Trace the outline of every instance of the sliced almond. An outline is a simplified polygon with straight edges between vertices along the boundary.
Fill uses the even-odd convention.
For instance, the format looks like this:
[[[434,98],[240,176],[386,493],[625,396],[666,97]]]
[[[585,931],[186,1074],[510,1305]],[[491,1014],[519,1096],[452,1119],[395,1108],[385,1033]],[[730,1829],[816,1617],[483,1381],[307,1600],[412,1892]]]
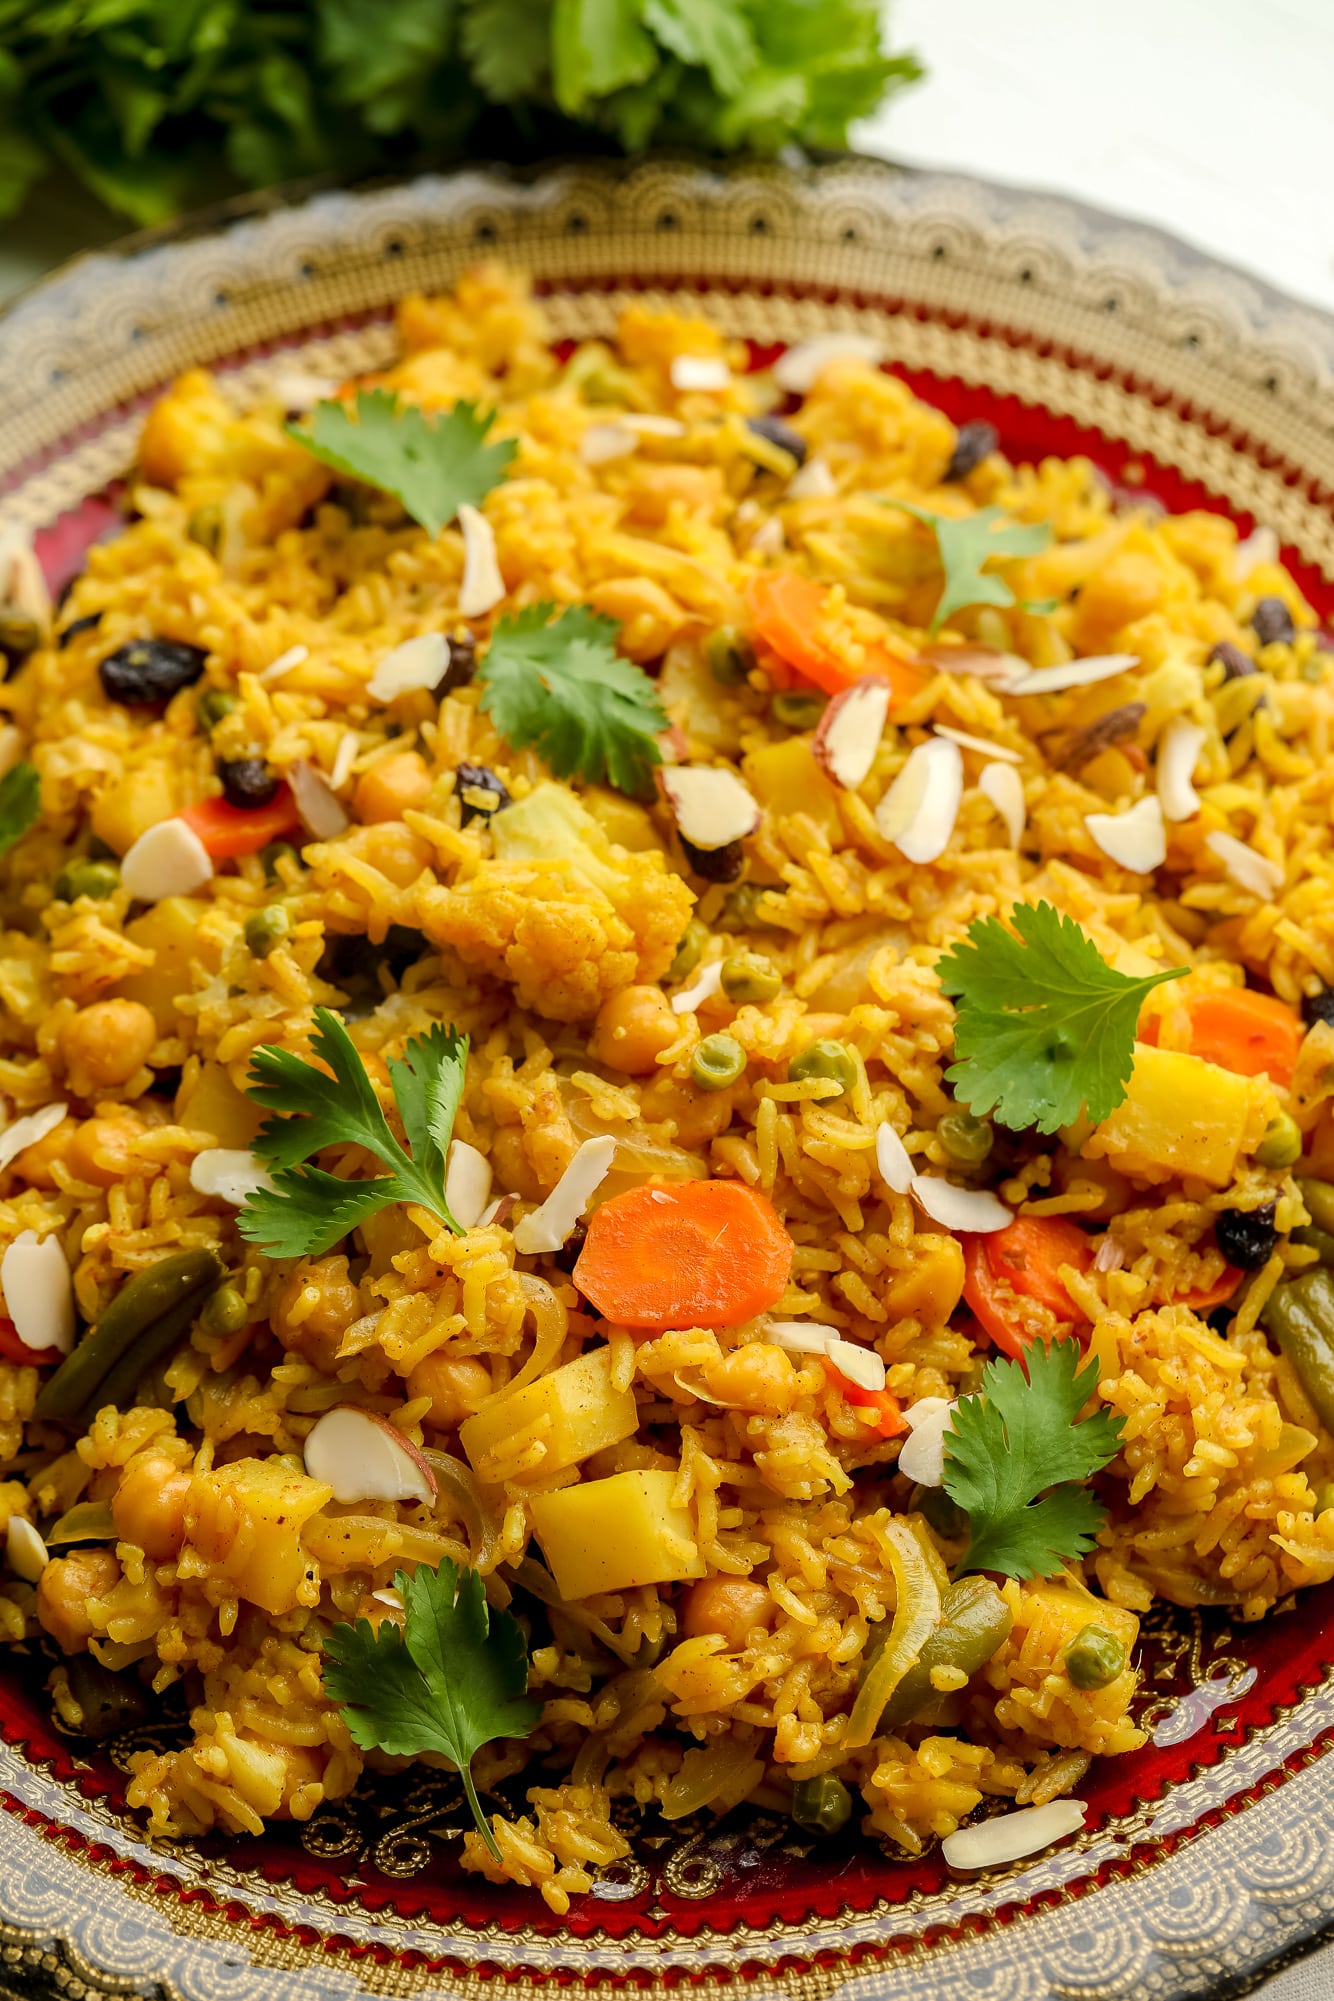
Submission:
[[[687,355],[673,356],[670,367],[670,376],[673,387],[682,392],[698,391],[715,392],[727,389],[732,381],[732,372],[725,360],[717,356]]]
[[[374,1500],[394,1502],[415,1501],[430,1505],[438,1491],[435,1475],[419,1449],[382,1416],[351,1405],[339,1405],[320,1418],[306,1437],[303,1453],[306,1472],[312,1479],[325,1482],[333,1489],[333,1499],[343,1504]]]
[[[189,895],[211,879],[214,872],[212,861],[198,834],[181,818],[171,818],[157,823],[138,837],[124,856],[121,866],[121,883],[132,900],[153,903],[168,897]]]
[[[458,603],[459,613],[465,618],[478,617],[493,609],[505,596],[505,585],[499,566],[494,531],[485,516],[475,506],[465,503],[459,506],[457,518],[464,542],[465,562]]]
[[[416,636],[391,649],[381,657],[367,685],[367,693],[376,701],[387,703],[406,693],[434,689],[444,676],[449,660],[449,644],[441,633],[428,633]]]
[[[1023,762],[1023,753],[987,739],[976,736],[940,722],[934,722],[933,727],[937,735],[942,736],[964,748],[972,750],[991,759],[1017,765]]]
[[[251,1151],[244,1149],[208,1148],[194,1156],[190,1170],[190,1186],[199,1193],[240,1208],[252,1193],[274,1189],[275,1183],[267,1170]]]
[[[944,1478],[944,1437],[950,1427],[954,1406],[952,1400],[936,1397],[925,1397],[903,1411],[903,1416],[912,1433],[901,1449],[898,1464],[898,1471],[921,1487],[940,1487]]]
[[[637,433],[621,422],[590,424],[580,439],[579,455],[582,462],[591,467],[613,462],[637,452],[639,441]]]
[[[1026,802],[1023,781],[1013,764],[991,763],[984,767],[978,779],[978,787],[1002,817],[1012,847],[1018,847],[1026,822]]]
[[[1121,1270],[1125,1263],[1125,1249],[1120,1239],[1109,1233],[1104,1238],[1095,1255],[1092,1268],[1101,1273],[1109,1273]]]
[[[671,998],[671,1008],[675,1014],[682,1015],[695,1010],[703,1001],[712,997],[720,991],[722,976],[722,961],[718,960],[701,967],[690,985],[680,990]]]
[[[797,1321],[775,1321],[768,1324],[765,1337],[771,1343],[790,1352],[827,1355],[832,1344],[842,1338],[836,1329],[815,1322]]]
[[[825,1351],[833,1367],[849,1381],[858,1387],[873,1392],[885,1388],[886,1372],[884,1361],[874,1350],[835,1336]]]
[[[323,774],[306,760],[300,760],[289,768],[287,775],[302,824],[312,837],[319,840],[334,839],[344,832],[350,823],[349,818]]]
[[[658,785],[671,810],[681,836],[694,847],[707,851],[720,849],[753,833],[761,822],[761,808],[738,776],[722,766],[659,766],[657,773]]]
[[[584,1140],[555,1187],[539,1208],[520,1220],[513,1233],[515,1250],[524,1255],[555,1252],[563,1246],[583,1215],[590,1198],[610,1170],[617,1143],[611,1135],[604,1135]]]
[[[1114,654],[1105,656],[1091,656],[1039,669],[1027,668],[1007,682],[1004,692],[1012,696],[1028,696],[1061,692],[1102,682],[1139,665],[1138,655]]]
[[[619,414],[616,421],[620,427],[642,437],[669,439],[679,439],[688,435],[688,427],[679,419],[661,414],[626,411]]]
[[[49,1559],[47,1547],[34,1526],[25,1517],[14,1515],[9,1518],[6,1527],[6,1556],[10,1569],[21,1579],[29,1583],[37,1583]]]
[[[351,776],[361,746],[359,732],[349,729],[344,731],[339,741],[328,779],[330,789],[336,793],[343,788]]]
[[[0,1260],[0,1287],[3,1291],[6,1310],[19,1337],[29,1348],[68,1354],[74,1345],[76,1319],[71,1272],[59,1239],[53,1234],[39,1239],[35,1230],[27,1229],[11,1243]]]
[[[1184,718],[1175,718],[1167,727],[1159,743],[1156,764],[1157,793],[1165,820],[1173,822],[1189,820],[1200,810],[1201,802],[1192,782],[1194,770],[1208,734],[1203,727]]]
[[[1163,865],[1166,855],[1166,832],[1162,809],[1156,795],[1150,795],[1120,814],[1088,814],[1084,816],[1085,827],[1098,848],[1120,866],[1134,873],[1148,874]]]
[[[892,692],[888,679],[872,675],[853,683],[827,704],[815,732],[811,748],[815,758],[830,779],[842,789],[853,791],[865,780],[871,768],[887,722]]]
[[[956,822],[963,791],[963,763],[959,746],[942,737],[932,737],[915,748],[876,809],[876,825],[883,836],[894,843],[909,862],[926,863],[936,860],[948,845]]]
[[[1284,887],[1285,873],[1282,866],[1235,837],[1221,831],[1212,831],[1205,836],[1205,844],[1222,864],[1227,874],[1234,883],[1263,901],[1273,901]]]
[[[788,500],[823,499],[835,497],[839,491],[833,474],[826,462],[818,456],[811,456],[788,483],[783,496]]]
[[[475,1228],[483,1219],[491,1202],[492,1168],[486,1157],[468,1143],[454,1138],[450,1145],[447,1161],[445,1200],[451,1214],[465,1230]]]
[[[915,1168],[899,1134],[887,1121],[881,1121],[876,1130],[876,1160],[881,1177],[892,1191],[899,1194],[909,1194],[915,1175]]]
[[[0,1171],[8,1168],[15,1158],[29,1147],[35,1145],[60,1125],[68,1113],[68,1106],[63,1102],[50,1104],[13,1121],[0,1132]]]
[[[885,357],[885,344],[876,336],[848,331],[816,335],[787,349],[773,366],[772,375],[777,386],[789,394],[804,396],[812,389],[826,367],[835,362],[857,361],[875,365]]]
[[[309,656],[309,647],[303,644],[297,644],[287,649],[258,674],[258,680],[266,685],[280,680],[289,672],[303,663]]]
[[[1074,1833],[1084,1825],[1087,1809],[1083,1801],[1063,1799],[998,1815],[956,1831],[942,1841],[942,1855],[952,1868],[975,1870],[1000,1867],[1037,1852]]]
[[[918,656],[922,663],[936,670],[959,677],[970,676],[998,685],[1030,671],[1028,662],[1020,656],[970,642],[956,643],[937,641],[921,646]]]
[[[910,1193],[931,1219],[951,1231],[970,1233],[992,1233],[1008,1226],[1013,1220],[1013,1213],[989,1191],[961,1188],[939,1177],[915,1174]]]

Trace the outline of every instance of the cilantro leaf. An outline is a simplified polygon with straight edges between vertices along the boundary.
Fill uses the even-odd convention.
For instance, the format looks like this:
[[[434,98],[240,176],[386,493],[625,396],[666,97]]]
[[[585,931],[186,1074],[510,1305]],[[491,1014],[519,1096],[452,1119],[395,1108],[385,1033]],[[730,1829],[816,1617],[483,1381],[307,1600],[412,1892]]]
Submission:
[[[1133,1064],[1136,1025],[1143,999],[1154,986],[1184,976],[1186,967],[1169,968],[1137,979],[1111,968],[1076,922],[1043,901],[1035,906],[1016,904],[1010,916],[1017,938],[992,916],[972,923],[965,940],[936,962],[942,989],[957,999],[955,1062],[946,1074],[956,1092],[978,1116],[991,1113],[1008,1128],[1049,1133],[1077,1119],[1082,1107],[1096,1124],[1123,1100]]]
[[[393,1580],[406,1608],[404,1629],[385,1620],[376,1633],[367,1621],[335,1624],[325,1643],[324,1686],[339,1705],[354,1741],[362,1748],[408,1757],[432,1751],[457,1765],[476,1824],[497,1861],[501,1851],[479,1803],[470,1771],[472,1755],[486,1744],[502,1737],[527,1738],[540,1718],[541,1704],[526,1697],[527,1659],[522,1632],[511,1612],[489,1612],[480,1575],[443,1559],[437,1572],[422,1564],[412,1576],[400,1570]]]
[[[455,1234],[463,1234],[445,1200],[446,1156],[465,1077],[468,1038],[437,1023],[426,1036],[409,1039],[403,1057],[389,1062],[395,1101],[412,1151],[407,1153],[392,1133],[354,1044],[336,1015],[326,1008],[316,1008],[311,1062],[276,1046],[262,1046],[254,1052],[248,1093],[259,1106],[285,1116],[265,1120],[253,1150],[272,1172],[274,1187],[252,1191],[238,1214],[240,1233],[274,1256],[320,1255],[365,1219],[393,1203],[416,1202],[440,1217]],[[362,1146],[391,1171],[386,1176],[350,1181],[308,1164],[324,1148],[347,1145]]]
[[[536,748],[556,776],[606,782],[625,792],[643,794],[651,790],[651,771],[662,760],[655,736],[669,725],[653,684],[644,672],[614,651],[615,623],[576,606],[553,618],[551,604],[537,604],[499,621],[475,677],[484,690],[480,703],[504,738],[515,748]]]
[[[7,852],[34,825],[40,814],[40,780],[38,772],[32,764],[25,761],[13,766],[0,780],[0,854]]]
[[[503,476],[518,447],[509,437],[488,445],[484,441],[495,415],[465,400],[433,419],[414,406],[400,406],[395,395],[377,389],[357,392],[354,417],[342,402],[323,400],[316,404],[308,425],[288,422],[286,431],[325,464],[396,496],[412,517],[432,535],[437,535],[464,504],[478,505]]]
[[[1006,609],[1016,603],[1015,593],[1004,579],[989,572],[985,566],[995,558],[1031,555],[1041,552],[1051,540],[1051,530],[1045,523],[1026,524],[1006,520],[1000,506],[987,506],[961,518],[942,515],[896,498],[883,503],[904,510],[934,530],[945,581],[931,621],[930,632],[936,634],[954,611],[973,605],[991,605]]]
[[[1076,1341],[1029,1345],[1022,1360],[996,1357],[984,1369],[980,1392],[958,1401],[945,1437],[944,1487],[952,1499],[970,1515],[970,1540],[958,1571],[995,1570],[1019,1578],[1052,1574],[1091,1548],[1106,1511],[1083,1483],[1116,1454],[1123,1419],[1102,1409],[1080,1421],[1079,1413],[1099,1380],[1096,1360],[1081,1368],[1082,1352]]]

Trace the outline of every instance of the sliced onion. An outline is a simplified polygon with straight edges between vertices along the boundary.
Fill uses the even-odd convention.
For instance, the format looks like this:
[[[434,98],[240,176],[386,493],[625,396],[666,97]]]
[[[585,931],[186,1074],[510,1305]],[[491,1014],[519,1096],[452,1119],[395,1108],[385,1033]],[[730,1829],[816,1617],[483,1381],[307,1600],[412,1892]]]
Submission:
[[[684,392],[695,391],[715,392],[727,389],[732,382],[732,372],[725,360],[717,356],[686,355],[673,356],[670,366],[670,378],[674,389]]]
[[[200,838],[183,819],[173,818],[156,823],[136,839],[121,862],[121,883],[132,900],[153,903],[168,897],[188,895],[211,879],[214,872],[212,861]]]
[[[1159,744],[1156,765],[1157,793],[1165,819],[1172,822],[1187,821],[1199,811],[1201,802],[1192,782],[1195,766],[1207,736],[1205,728],[1184,718],[1175,718],[1167,727]]]
[[[882,361],[885,353],[884,343],[876,336],[848,331],[816,335],[787,349],[773,366],[772,375],[776,385],[787,393],[804,396],[811,390],[826,367],[837,361],[858,361],[873,365]]]
[[[708,851],[723,848],[754,833],[761,821],[761,807],[740,779],[724,766],[682,765],[659,765],[656,776],[659,787],[670,808],[681,836],[693,846]]]
[[[77,1323],[69,1264],[58,1238],[52,1234],[40,1239],[33,1229],[22,1231],[6,1250],[0,1262],[0,1282],[8,1315],[21,1341],[34,1350],[54,1350],[63,1355],[72,1351]]]
[[[937,735],[942,736],[966,749],[970,749],[990,758],[1017,765],[1023,762],[1023,753],[942,723],[934,722],[933,727]]]
[[[50,1104],[15,1120],[0,1132],[0,1172],[7,1168],[18,1155],[29,1147],[36,1144],[59,1126],[68,1113],[67,1103],[60,1102]]]
[[[948,845],[956,822],[963,791],[963,763],[959,746],[942,737],[932,737],[915,748],[876,809],[876,825],[884,837],[893,842],[908,861],[926,863],[936,860]]]
[[[1206,834],[1205,844],[1220,862],[1233,882],[1263,901],[1272,901],[1284,886],[1285,872],[1282,866],[1233,836],[1221,831]]]
[[[289,768],[287,775],[302,824],[313,838],[321,840],[334,839],[347,829],[349,818],[323,774],[306,760],[300,760]]]
[[[812,753],[828,777],[842,789],[855,790],[869,773],[884,732],[892,694],[891,685],[885,677],[870,676],[855,682],[836,696],[825,708],[813,737]]]
[[[1095,1255],[1092,1268],[1099,1273],[1110,1273],[1123,1269],[1125,1261],[1125,1251],[1120,1239],[1109,1233],[1104,1238]]]
[[[6,1556],[10,1567],[17,1576],[27,1582],[36,1584],[50,1558],[46,1545],[36,1529],[25,1517],[14,1515],[9,1518],[6,1527]]]
[[[465,557],[458,609],[464,618],[481,616],[495,607],[505,596],[505,584],[499,567],[494,531],[484,515],[474,506],[464,502],[458,509],[458,523],[463,536]]]
[[[915,1174],[911,1191],[913,1197],[931,1218],[948,1230],[972,1233],[992,1233],[1008,1226],[1013,1220],[1013,1213],[989,1191],[964,1189],[936,1176]]]
[[[940,1487],[944,1478],[944,1438],[950,1427],[954,1406],[953,1400],[937,1397],[925,1397],[905,1409],[902,1414],[912,1433],[901,1449],[898,1464],[898,1471],[921,1487]]]
[[[334,792],[340,791],[349,779],[360,749],[360,737],[357,731],[348,728],[339,740],[328,782]]]
[[[875,1392],[885,1389],[886,1371],[883,1359],[872,1349],[837,1336],[829,1344],[825,1352],[830,1362],[839,1373],[856,1386],[867,1391]]]
[[[592,423],[583,433],[579,447],[579,456],[584,464],[594,467],[629,456],[637,451],[639,440],[637,434],[622,422]]]
[[[466,1230],[478,1226],[483,1220],[491,1203],[492,1168],[485,1156],[466,1142],[454,1138],[449,1147],[445,1189],[446,1204],[455,1220]]]
[[[1134,873],[1148,874],[1163,865],[1166,855],[1166,831],[1162,808],[1156,795],[1150,795],[1120,814],[1088,814],[1084,816],[1085,827],[1098,848],[1117,864]]]
[[[434,1474],[418,1448],[382,1416],[350,1405],[340,1405],[321,1416],[304,1441],[303,1456],[307,1475],[332,1486],[334,1499],[343,1504],[371,1500],[432,1502],[438,1489]]]
[[[418,635],[391,649],[381,657],[367,685],[367,693],[376,701],[388,703],[405,693],[434,689],[444,676],[449,660],[449,646],[444,636],[437,632]]]
[[[1064,1799],[995,1816],[956,1831],[942,1842],[942,1854],[950,1867],[972,1870],[1000,1867],[1037,1852],[1074,1833],[1085,1824],[1087,1809],[1083,1801]]]
[[[222,1200],[235,1207],[241,1207],[252,1193],[276,1188],[269,1173],[252,1152],[242,1149],[208,1148],[194,1156],[190,1170],[190,1185],[196,1192]]]
[[[722,978],[722,961],[718,960],[702,966],[692,983],[675,994],[671,1000],[672,1011],[679,1016],[694,1011],[703,1001],[712,997],[720,991]]]
[[[940,1616],[940,1590],[922,1545],[905,1521],[892,1517],[882,1525],[896,1587],[895,1612],[886,1641],[872,1659],[862,1679],[848,1721],[845,1743],[850,1750],[870,1744],[884,1709],[907,1670],[913,1666]]]
[[[784,496],[786,500],[824,499],[836,496],[838,490],[837,483],[827,463],[818,456],[811,456],[789,481]]]
[[[978,781],[979,788],[1004,821],[1011,845],[1017,848],[1022,837],[1026,821],[1026,802],[1023,783],[1019,773],[1012,764],[990,763],[983,768]]]
[[[259,673],[258,679],[261,683],[268,684],[279,680],[309,657],[309,647],[303,644],[296,644],[287,649]]]
[[[876,1156],[878,1169],[887,1186],[895,1193],[904,1194],[910,1192],[915,1175],[915,1169],[899,1134],[886,1120],[877,1126],[876,1139]]]
[[[611,1135],[605,1135],[582,1142],[555,1187],[539,1208],[520,1220],[513,1233],[514,1249],[524,1255],[555,1252],[564,1245],[582,1216],[590,1198],[610,1170],[616,1149],[616,1141]]]
[[[1013,696],[1027,696],[1061,692],[1102,682],[1139,665],[1138,655],[1114,654],[1105,656],[1092,656],[1038,669],[1029,668],[1006,683],[1004,693]]]

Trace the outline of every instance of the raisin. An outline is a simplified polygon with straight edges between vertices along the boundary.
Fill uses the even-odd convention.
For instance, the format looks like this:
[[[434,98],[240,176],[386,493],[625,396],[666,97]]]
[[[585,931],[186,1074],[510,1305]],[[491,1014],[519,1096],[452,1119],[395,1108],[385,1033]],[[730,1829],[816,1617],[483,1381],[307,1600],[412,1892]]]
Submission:
[[[1266,596],[1258,600],[1250,622],[1257,638],[1262,646],[1278,643],[1290,644],[1295,637],[1295,625],[1289,608],[1283,600],[1276,596]]]
[[[100,662],[99,675],[104,692],[110,701],[127,705],[144,706],[165,703],[180,690],[197,682],[204,674],[207,656],[203,649],[178,641],[150,638],[126,643]]]
[[[943,476],[945,482],[955,482],[966,478],[987,457],[999,447],[999,434],[995,426],[983,419],[966,423],[959,429],[953,451]]]
[[[1231,1209],[1220,1212],[1215,1219],[1215,1237],[1218,1248],[1229,1263],[1244,1270],[1256,1270],[1265,1264],[1273,1252],[1278,1236],[1274,1223],[1275,1203],[1253,1210]]]
[[[789,454],[800,467],[806,460],[808,449],[806,442],[796,430],[782,418],[771,414],[746,419],[748,429]]]
[[[101,621],[101,613],[92,613],[83,615],[75,619],[62,629],[57,636],[57,646],[63,649],[74,639],[81,634],[97,627]]]
[[[469,629],[465,628],[459,636],[447,637],[448,659],[444,673],[432,691],[434,698],[440,699],[454,690],[469,685],[475,673],[477,662],[476,637]]]
[[[455,789],[461,808],[461,825],[466,826],[477,817],[489,819],[492,814],[511,804],[511,796],[500,779],[487,767],[462,761],[456,768]]]
[[[587,1227],[583,1221],[578,1221],[560,1249],[550,1255],[552,1261],[558,1268],[567,1273],[572,1273],[587,1236]]]
[[[1334,988],[1322,987],[1316,994],[1304,996],[1302,1002],[1302,1016],[1308,1024],[1318,1022],[1334,1025]]]
[[[1225,682],[1255,675],[1260,671],[1254,661],[1240,648],[1228,642],[1218,642],[1208,654],[1206,664],[1218,662],[1223,665]]]
[[[738,881],[744,867],[745,855],[743,843],[739,839],[714,849],[702,849],[681,836],[681,845],[692,870],[704,880],[721,883],[732,883]]]
[[[278,789],[278,778],[264,760],[252,757],[217,761],[216,770],[222,785],[224,797],[230,805],[242,810],[253,810],[269,804]]]

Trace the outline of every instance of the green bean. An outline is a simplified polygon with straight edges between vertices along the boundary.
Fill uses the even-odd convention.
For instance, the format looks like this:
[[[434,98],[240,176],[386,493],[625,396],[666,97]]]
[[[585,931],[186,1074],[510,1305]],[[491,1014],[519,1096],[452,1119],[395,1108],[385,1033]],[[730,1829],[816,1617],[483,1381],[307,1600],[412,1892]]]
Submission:
[[[692,918],[682,936],[667,975],[668,979],[674,982],[686,978],[697,966],[709,937],[708,927],[699,919]]]
[[[1083,1690],[1096,1690],[1107,1686],[1123,1672],[1126,1664],[1126,1649],[1123,1643],[1106,1628],[1096,1623],[1089,1623],[1081,1629],[1064,1651],[1063,1660],[1067,1676],[1074,1687]]]
[[[722,686],[735,686],[745,683],[754,661],[748,643],[733,627],[724,626],[716,629],[710,634],[705,646],[705,658],[713,679]]]
[[[62,900],[71,902],[82,896],[97,900],[105,900],[114,894],[120,882],[119,871],[114,864],[104,861],[81,858],[67,863],[57,876],[54,886],[55,895]]]
[[[246,946],[254,958],[264,960],[287,936],[291,927],[288,912],[281,904],[270,904],[250,913],[245,922],[244,935]]]
[[[210,734],[225,717],[237,708],[239,699],[231,690],[210,686],[202,691],[197,700],[195,711],[197,724],[202,731]]]
[[[1291,1166],[1300,1158],[1302,1147],[1302,1135],[1294,1119],[1284,1111],[1272,1119],[1266,1128],[1254,1156],[1259,1164],[1268,1168],[1279,1169]]]
[[[851,1816],[853,1808],[852,1797],[848,1789],[834,1773],[828,1773],[796,1782],[793,1787],[790,1817],[796,1826],[818,1833],[835,1833],[845,1825]]]
[[[118,1403],[120,1390],[132,1391],[143,1373],[165,1355],[187,1331],[203,1302],[204,1296],[221,1275],[221,1262],[213,1251],[201,1249],[171,1254],[131,1278],[48,1380],[38,1398],[33,1414],[41,1420],[76,1427],[105,1403]]]
[[[1334,1234],[1334,1183],[1312,1178],[1299,1178],[1297,1185],[1313,1224],[1324,1231]]]
[[[722,1033],[715,1033],[698,1042],[691,1059],[691,1077],[697,1088],[708,1091],[723,1090],[743,1076],[746,1066],[745,1052],[734,1038]]]
[[[740,952],[729,956],[723,962],[721,972],[722,991],[728,999],[739,1004],[744,1003],[762,1004],[774,998],[781,991],[782,975],[771,959],[761,954],[750,952]]]
[[[941,1596],[941,1619],[924,1644],[915,1664],[909,1668],[891,1695],[882,1714],[879,1727],[906,1722],[938,1696],[930,1675],[934,1668],[956,1668],[970,1676],[995,1654],[1012,1629],[1013,1617],[997,1586],[989,1580],[972,1574],[948,1586]]]
[[[990,1155],[994,1142],[994,1131],[990,1121],[980,1118],[963,1108],[957,1108],[941,1116],[936,1129],[937,1137],[950,1160],[959,1166],[970,1167],[979,1165]]]
[[[1320,1266],[1276,1287],[1260,1315],[1262,1323],[1292,1366],[1327,1429],[1334,1429],[1334,1273]]]
[[[1291,1235],[1291,1240],[1295,1244],[1316,1249],[1320,1265],[1334,1267],[1334,1234],[1313,1225],[1307,1225],[1294,1230]]]
[[[789,1081],[803,1081],[814,1077],[838,1084],[837,1096],[845,1095],[855,1087],[859,1073],[859,1063],[855,1052],[844,1043],[831,1039],[821,1039],[810,1044],[789,1062],[788,1071]]]
[[[771,697],[770,710],[775,722],[794,731],[803,731],[817,726],[828,704],[828,698],[822,695],[793,691],[780,691]]]

